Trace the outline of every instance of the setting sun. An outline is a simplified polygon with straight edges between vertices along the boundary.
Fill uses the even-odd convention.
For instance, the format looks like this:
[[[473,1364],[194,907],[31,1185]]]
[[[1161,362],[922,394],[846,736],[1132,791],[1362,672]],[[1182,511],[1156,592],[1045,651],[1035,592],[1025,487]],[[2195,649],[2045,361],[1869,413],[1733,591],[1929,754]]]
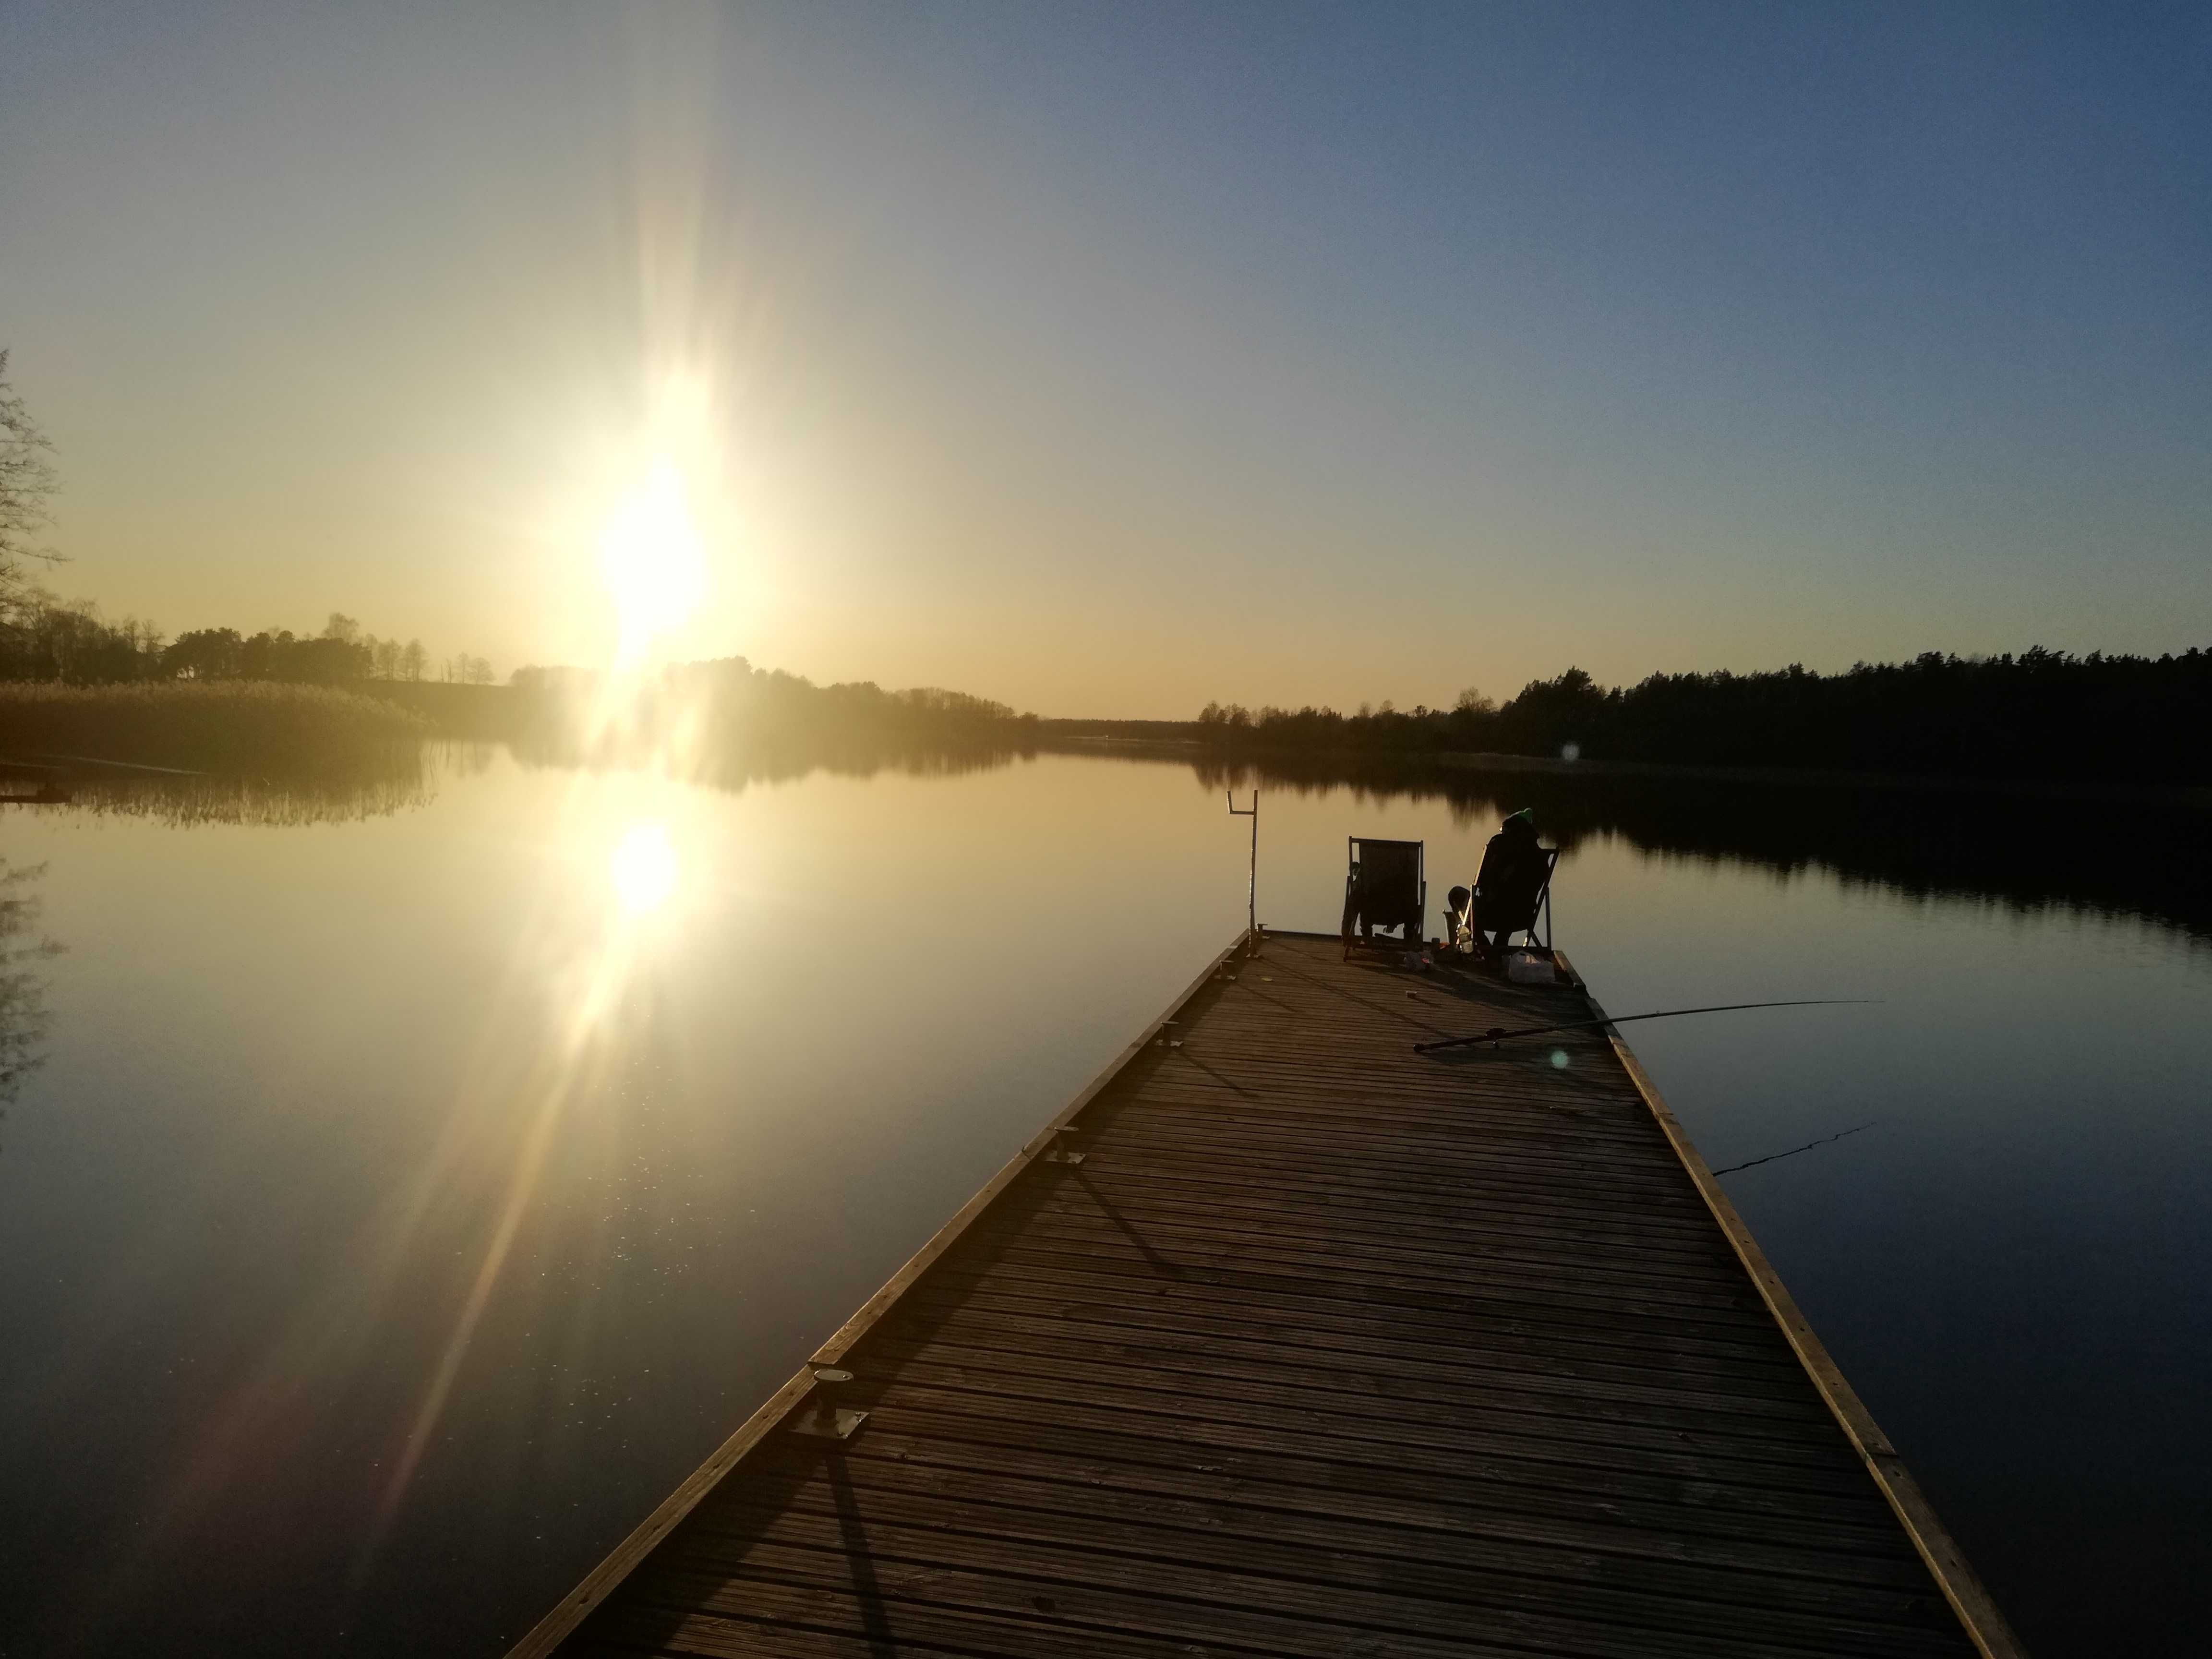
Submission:
[[[656,640],[682,626],[702,598],[707,580],[703,549],[691,512],[683,475],[674,463],[665,457],[655,460],[643,483],[621,503],[607,523],[601,542],[603,580],[617,606],[619,628],[618,660],[633,664],[648,653]]]

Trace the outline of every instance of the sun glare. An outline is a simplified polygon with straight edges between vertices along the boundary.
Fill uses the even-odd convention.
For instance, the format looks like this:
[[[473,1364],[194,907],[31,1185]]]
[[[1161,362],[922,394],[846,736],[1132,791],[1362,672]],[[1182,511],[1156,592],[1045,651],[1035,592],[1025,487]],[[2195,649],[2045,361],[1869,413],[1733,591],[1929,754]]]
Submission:
[[[664,826],[656,821],[632,824],[612,852],[610,873],[616,895],[624,912],[635,917],[657,909],[672,893],[678,879],[678,862]]]
[[[617,507],[606,526],[601,544],[603,579],[616,606],[620,633],[618,656],[623,664],[634,665],[649,653],[657,640],[682,626],[704,595],[706,572],[703,548],[690,511],[684,478],[674,462],[664,457],[654,461],[643,483]]]

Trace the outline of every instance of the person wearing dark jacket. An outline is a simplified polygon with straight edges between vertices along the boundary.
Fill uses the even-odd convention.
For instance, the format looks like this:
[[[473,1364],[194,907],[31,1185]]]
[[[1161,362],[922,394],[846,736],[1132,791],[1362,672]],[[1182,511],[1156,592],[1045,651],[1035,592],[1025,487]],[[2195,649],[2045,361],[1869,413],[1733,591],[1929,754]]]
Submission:
[[[1539,842],[1532,810],[1523,808],[1506,817],[1487,843],[1473,896],[1473,943],[1478,953],[1497,958],[1511,933],[1526,928],[1534,922],[1535,904],[1549,867],[1545,848]]]

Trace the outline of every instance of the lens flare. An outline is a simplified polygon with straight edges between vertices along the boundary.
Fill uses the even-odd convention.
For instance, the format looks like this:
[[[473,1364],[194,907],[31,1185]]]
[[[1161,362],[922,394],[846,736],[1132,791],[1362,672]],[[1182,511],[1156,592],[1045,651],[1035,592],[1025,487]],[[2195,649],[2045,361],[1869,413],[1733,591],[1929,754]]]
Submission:
[[[632,825],[615,848],[611,859],[611,876],[615,892],[625,914],[640,916],[659,908],[674,891],[679,874],[678,859],[662,823],[648,822]]]

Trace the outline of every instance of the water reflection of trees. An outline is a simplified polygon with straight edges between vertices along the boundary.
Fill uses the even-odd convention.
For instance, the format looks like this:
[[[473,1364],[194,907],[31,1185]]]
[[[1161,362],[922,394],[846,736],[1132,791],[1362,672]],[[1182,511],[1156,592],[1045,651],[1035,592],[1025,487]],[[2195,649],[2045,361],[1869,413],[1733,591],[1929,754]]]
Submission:
[[[917,743],[856,735],[813,734],[772,736],[725,743],[701,754],[679,770],[684,781],[738,793],[751,784],[793,782],[818,773],[861,780],[886,772],[913,777],[952,777],[995,769],[1035,757],[1034,748],[981,740],[970,743]],[[617,744],[590,744],[562,732],[542,730],[520,736],[508,745],[517,759],[526,764],[603,771],[659,768],[665,761]]]
[[[439,768],[457,764],[451,752],[427,749],[416,754],[396,756],[374,766],[311,778],[270,779],[125,772],[89,772],[71,777],[67,783],[71,809],[100,814],[150,818],[175,828],[220,823],[286,827],[358,822],[423,807],[434,798]]]
[[[1814,868],[1905,895],[1990,898],[2023,909],[2057,905],[2145,917],[2212,938],[2212,868],[2203,858],[2212,812],[2188,798],[2108,801],[2091,795],[1733,781],[1581,774],[1485,771],[1441,765],[1335,763],[1322,757],[1252,763],[1194,763],[1194,772],[1208,788],[1257,785],[1304,793],[1345,788],[1368,798],[1443,801],[1457,823],[1471,825],[1519,806],[1533,807],[1547,834],[1567,848],[1590,836],[1618,836],[1646,853],[1747,863],[1784,873]]]
[[[526,765],[611,772],[666,769],[665,759],[610,744],[591,745],[540,732],[505,742],[437,741],[379,763],[307,778],[230,777],[198,774],[80,769],[55,783],[68,810],[151,818],[174,827],[214,824],[289,826],[353,823],[417,809],[434,799],[441,779],[476,777],[489,769],[504,750]],[[993,743],[919,743],[835,735],[781,738],[719,745],[678,769],[683,781],[737,793],[751,784],[795,781],[818,772],[863,779],[887,772],[915,777],[952,777],[1001,768],[1034,755],[1035,750]]]
[[[45,873],[46,866],[15,865],[0,857],[0,1118],[15,1097],[26,1079],[44,1062],[48,1018],[45,1000],[46,982],[35,964],[59,952],[60,945],[39,932],[40,900],[30,890]]]

